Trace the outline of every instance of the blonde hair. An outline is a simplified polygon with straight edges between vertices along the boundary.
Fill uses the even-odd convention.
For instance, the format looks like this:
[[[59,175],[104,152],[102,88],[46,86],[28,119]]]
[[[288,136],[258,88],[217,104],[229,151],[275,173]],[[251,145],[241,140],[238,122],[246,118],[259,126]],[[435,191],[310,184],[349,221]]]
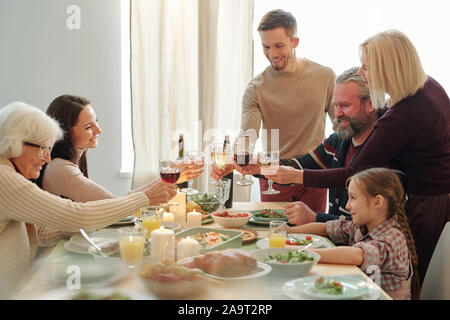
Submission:
[[[42,143],[50,142],[51,144],[63,137],[63,132],[60,127],[58,122],[47,115],[41,110],[22,102],[13,102],[0,109],[0,154],[8,158],[13,158],[20,157],[22,153],[23,142]]]
[[[387,104],[390,107],[396,104],[401,100],[414,94],[423,87],[427,79],[418,54],[415,47],[405,34],[397,30],[389,30],[377,34],[364,41],[360,46],[361,55],[365,56],[368,72],[368,84],[370,91],[372,100],[377,108],[385,105],[385,95],[386,93],[391,97]]]
[[[412,281],[412,294],[413,298],[418,298],[420,294],[420,285],[417,272],[418,258],[413,236],[410,229],[404,206],[405,192],[398,176],[398,171],[384,168],[372,168],[357,173],[348,179],[346,183],[347,187],[351,180],[362,193],[372,197],[380,195],[387,200],[387,204],[388,218],[395,217],[402,233],[404,234],[411,257],[411,260],[414,270]]]

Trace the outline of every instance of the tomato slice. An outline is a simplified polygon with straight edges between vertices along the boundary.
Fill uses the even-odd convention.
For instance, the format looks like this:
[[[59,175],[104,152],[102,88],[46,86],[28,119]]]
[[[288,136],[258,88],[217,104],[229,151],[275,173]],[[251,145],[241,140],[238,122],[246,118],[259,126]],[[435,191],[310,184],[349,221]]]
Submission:
[[[312,237],[310,236],[306,236],[305,239],[309,241],[313,240],[312,239]]]
[[[291,245],[291,240],[287,239],[285,242],[286,245]]]

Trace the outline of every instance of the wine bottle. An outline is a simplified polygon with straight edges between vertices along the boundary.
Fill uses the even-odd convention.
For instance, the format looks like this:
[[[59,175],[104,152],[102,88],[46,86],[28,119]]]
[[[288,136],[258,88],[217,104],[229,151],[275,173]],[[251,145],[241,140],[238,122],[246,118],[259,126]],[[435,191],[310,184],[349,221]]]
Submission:
[[[232,208],[233,196],[233,171],[230,171],[232,172],[223,177],[226,178],[231,179],[231,182],[229,196],[228,200],[225,203],[225,207],[228,208]],[[228,146],[228,150],[230,147],[230,143],[229,136],[227,135],[225,136],[224,145],[224,149],[223,151],[225,152]]]
[[[184,157],[184,138],[183,134],[181,134],[179,135],[178,146],[178,160],[182,160]],[[178,189],[187,188],[188,188],[188,181],[181,183],[176,185]]]

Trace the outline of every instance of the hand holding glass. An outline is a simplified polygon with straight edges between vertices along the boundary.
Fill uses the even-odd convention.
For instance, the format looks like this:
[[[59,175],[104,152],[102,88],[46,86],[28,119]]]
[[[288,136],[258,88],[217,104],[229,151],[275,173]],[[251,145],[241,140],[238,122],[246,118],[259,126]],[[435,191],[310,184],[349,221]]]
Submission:
[[[276,169],[279,165],[279,152],[262,152],[258,153],[258,163],[260,164],[261,168],[261,173],[262,175],[267,174],[274,174]],[[262,194],[269,195],[278,194],[281,192],[279,191],[274,189],[273,186],[273,181],[269,179],[268,180],[268,185],[269,183],[268,189],[262,192]]]

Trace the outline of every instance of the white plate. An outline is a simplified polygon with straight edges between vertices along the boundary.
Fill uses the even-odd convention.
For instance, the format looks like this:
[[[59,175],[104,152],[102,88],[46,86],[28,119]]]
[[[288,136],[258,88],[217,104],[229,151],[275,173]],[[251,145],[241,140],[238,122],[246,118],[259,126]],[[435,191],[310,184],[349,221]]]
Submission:
[[[375,286],[355,275],[346,275],[342,276],[323,276],[327,279],[334,279],[342,284],[344,288],[343,294],[335,295],[337,294],[327,294],[315,291],[314,288],[314,283],[318,276],[312,276],[304,277],[288,281],[282,286],[282,292],[287,296],[293,299],[300,300],[308,299],[323,300],[368,299],[377,299],[379,296],[379,291]]]
[[[78,282],[82,289],[94,286],[95,287],[102,285],[113,283],[123,278],[128,273],[128,269],[124,264],[119,262],[100,265],[93,260],[65,258],[61,258],[45,264],[41,267],[43,271],[40,273],[39,277],[50,284],[56,286],[67,285],[68,281],[73,284]]]
[[[266,275],[272,271],[272,267],[270,265],[257,261],[257,272],[254,273],[246,276],[236,277],[223,277],[205,273],[203,274],[206,276],[214,279],[226,281],[231,281],[248,280],[258,278]],[[192,260],[193,258],[194,257],[189,257],[177,261],[178,264],[182,264]]]
[[[69,241],[66,241],[64,244],[64,249],[66,249],[68,251],[80,254],[89,254],[88,249],[88,248],[81,247]]]
[[[99,244],[104,243],[110,241],[117,241],[118,239],[118,230],[116,229],[100,229],[102,230],[95,231],[88,233],[89,237],[91,238],[94,243]],[[71,243],[79,247],[84,248],[86,249],[86,253],[91,244],[80,234],[78,234],[71,237],[70,240]]]
[[[332,247],[328,240],[320,236],[307,234],[287,234],[287,239],[294,237],[296,238],[303,239],[307,236],[309,235],[313,238],[313,242],[310,248],[327,248]],[[269,248],[269,240],[268,238],[265,238],[258,240],[256,244],[260,249],[265,249]],[[286,245],[285,248],[299,249],[304,247],[305,246]]]
[[[255,220],[252,216],[252,218],[250,218],[249,223],[251,223],[259,225],[269,226],[270,224],[270,222],[262,221]]]

